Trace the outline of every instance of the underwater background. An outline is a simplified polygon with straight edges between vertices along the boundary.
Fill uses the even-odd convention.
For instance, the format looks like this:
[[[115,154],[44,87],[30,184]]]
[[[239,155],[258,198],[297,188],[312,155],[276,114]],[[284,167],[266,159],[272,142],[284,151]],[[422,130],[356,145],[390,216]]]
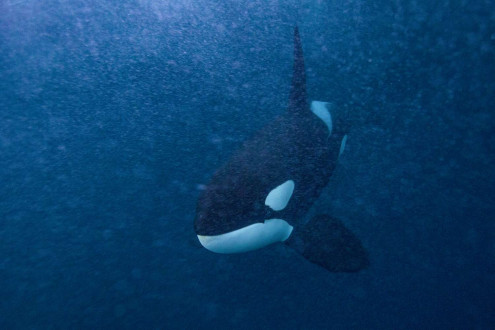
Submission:
[[[0,329],[129,328],[160,329],[249,329],[272,328],[305,329],[491,329],[495,328],[495,4],[489,0],[322,1],[176,0],[98,1],[4,0],[0,2]],[[192,228],[198,194],[216,169],[245,139],[286,109],[292,70],[292,33],[296,23],[302,35],[309,98],[348,105],[353,111],[353,126],[335,174],[311,212],[329,213],[341,219],[362,241],[370,256],[370,268],[355,274],[331,273],[310,263],[280,244],[242,255],[216,255],[201,247]]]

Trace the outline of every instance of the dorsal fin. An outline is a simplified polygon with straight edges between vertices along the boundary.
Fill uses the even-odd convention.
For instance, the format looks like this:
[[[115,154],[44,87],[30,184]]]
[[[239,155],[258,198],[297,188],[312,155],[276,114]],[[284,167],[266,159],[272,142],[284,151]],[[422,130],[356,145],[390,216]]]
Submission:
[[[306,85],[306,81],[304,63],[303,53],[301,41],[297,25],[294,30],[294,56],[293,73],[289,101],[289,112],[298,113],[304,113],[308,107],[307,102]]]

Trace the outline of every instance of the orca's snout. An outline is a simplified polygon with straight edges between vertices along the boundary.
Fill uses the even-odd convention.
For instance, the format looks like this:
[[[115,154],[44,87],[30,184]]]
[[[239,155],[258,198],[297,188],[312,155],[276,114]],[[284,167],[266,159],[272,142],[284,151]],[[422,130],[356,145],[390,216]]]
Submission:
[[[262,223],[254,223],[245,227],[223,234],[210,236],[204,235],[197,235],[200,242],[205,248],[213,252],[225,254],[240,253],[251,251],[264,247],[273,243],[285,241],[291,234],[293,229],[285,220],[279,219],[269,219]]]

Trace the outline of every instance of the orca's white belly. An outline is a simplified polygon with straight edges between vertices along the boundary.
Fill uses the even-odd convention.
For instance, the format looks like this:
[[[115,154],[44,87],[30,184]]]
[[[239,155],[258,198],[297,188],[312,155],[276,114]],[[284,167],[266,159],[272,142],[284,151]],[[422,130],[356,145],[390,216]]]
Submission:
[[[234,231],[220,235],[210,236],[197,235],[200,242],[205,248],[213,252],[226,254],[247,252],[264,247],[273,243],[285,241],[290,235],[292,233],[293,227],[284,220],[282,219],[269,219],[262,223],[256,223]]]

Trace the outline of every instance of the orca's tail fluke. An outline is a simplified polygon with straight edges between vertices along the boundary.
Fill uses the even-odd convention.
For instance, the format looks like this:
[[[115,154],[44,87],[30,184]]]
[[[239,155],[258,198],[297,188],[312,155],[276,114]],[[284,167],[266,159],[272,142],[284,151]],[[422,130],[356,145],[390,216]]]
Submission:
[[[299,33],[297,25],[294,30],[294,56],[293,73],[291,86],[290,90],[289,105],[289,112],[304,113],[308,107],[307,102],[306,81],[304,61],[301,39]]]
[[[311,262],[316,264],[332,272],[356,272],[366,268],[369,264],[368,254],[357,237],[344,226],[342,222],[327,215],[317,215],[311,219],[308,223],[300,228],[295,228],[291,236],[285,243]]]

